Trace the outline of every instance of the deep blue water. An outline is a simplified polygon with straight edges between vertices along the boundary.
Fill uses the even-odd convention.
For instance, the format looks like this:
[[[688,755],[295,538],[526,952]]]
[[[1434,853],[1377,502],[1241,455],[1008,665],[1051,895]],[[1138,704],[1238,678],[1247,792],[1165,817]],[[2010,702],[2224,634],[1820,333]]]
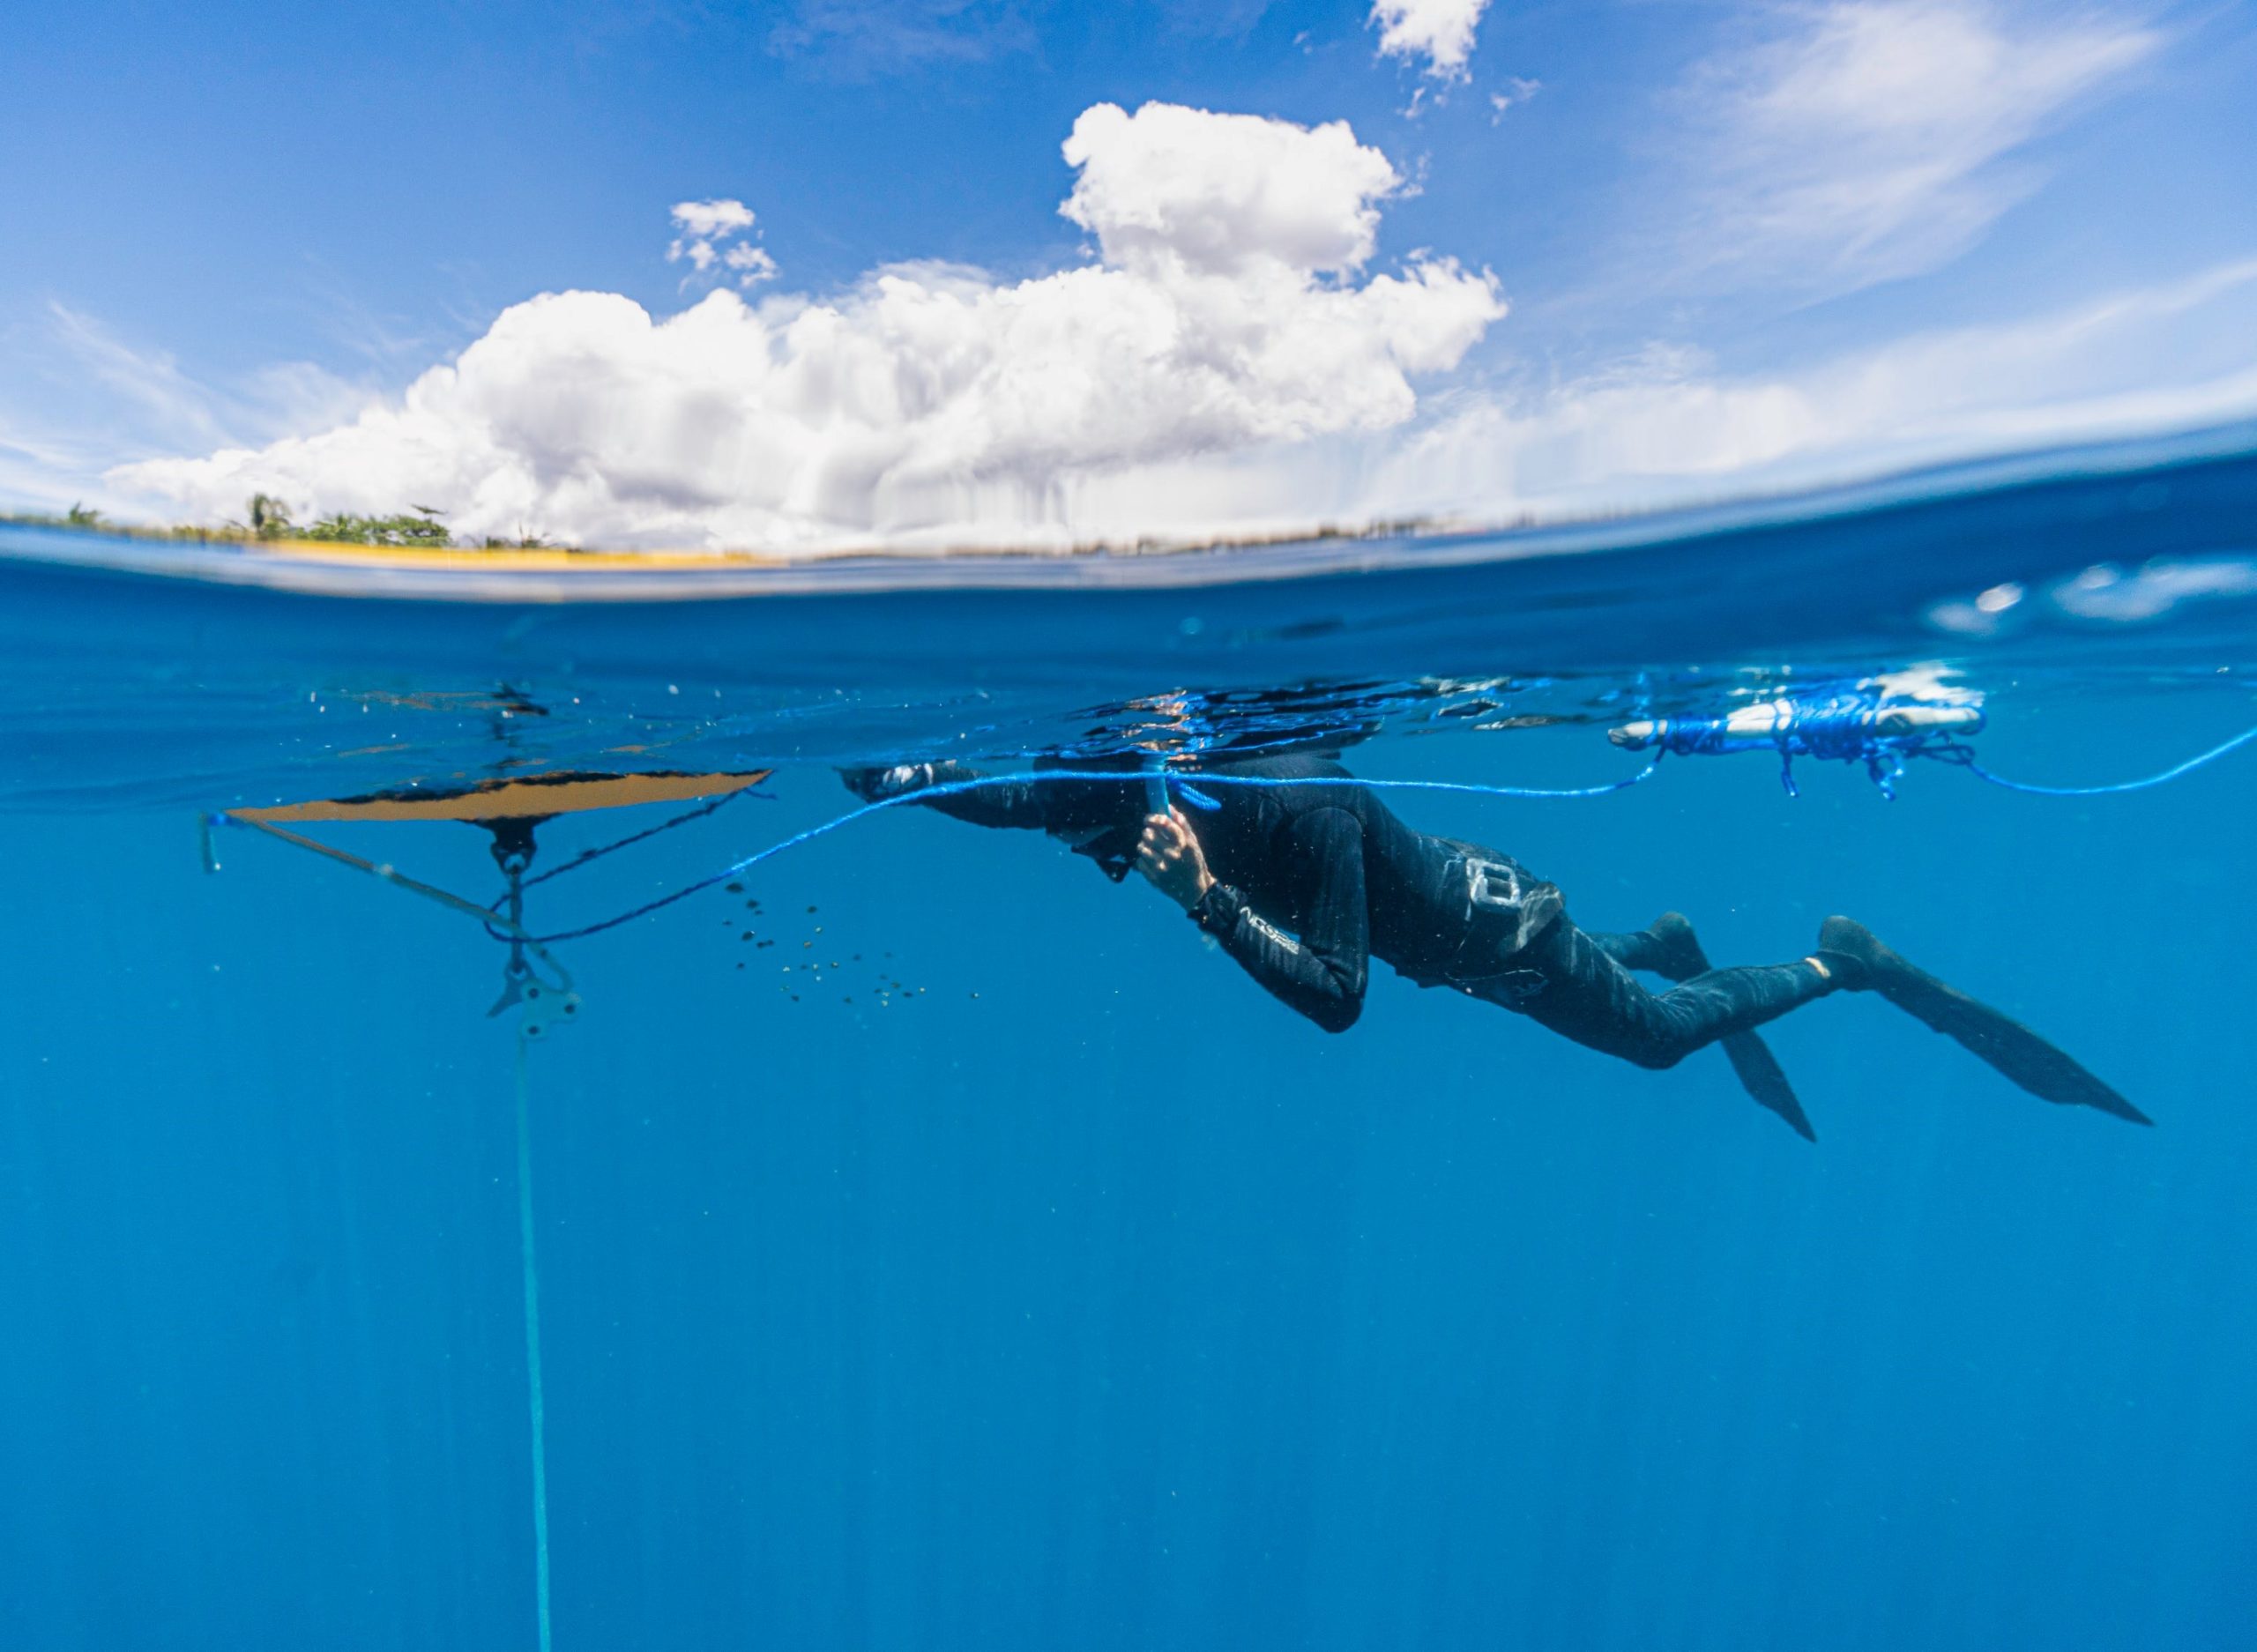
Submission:
[[[1799,957],[1828,912],[1853,912],[1923,964],[2056,1037],[2157,1119],[2152,1131],[2041,1103],[1872,997],[1830,999],[1770,1029],[1821,1135],[1813,1147],[1747,1102],[1714,1051],[1660,1075],[1609,1062],[1505,1013],[1375,971],[1363,1022],[1333,1038],[1276,1005],[1148,889],[1113,886],[1054,844],[898,809],[561,954],[585,999],[581,1020],[529,1051],[557,1648],[2238,1648],[2257,1643],[2257,1113],[2250,1090],[2253,750],[2150,792],[2078,800],[2017,796],[1917,762],[1890,804],[1855,770],[1805,764],[1792,800],[1765,756],[1672,759],[1640,787],[1592,801],[1401,799],[1415,825],[1501,846],[1561,884],[1586,926],[1628,927],[1681,907],[1719,962]],[[536,1643],[510,1022],[487,1019],[504,954],[465,919],[276,841],[225,830],[202,869],[196,811],[527,767],[777,767],[763,792],[534,893],[537,927],[624,908],[848,807],[831,765],[862,757],[1107,748],[1169,720],[1129,699],[1206,689],[1204,730],[1385,723],[1347,757],[1365,775],[1583,785],[1633,771],[1608,724],[1919,661],[1987,701],[1983,759],[2012,776],[2070,784],[2148,773],[2257,722],[2257,461],[2215,440],[2201,453],[2123,453],[1651,531],[1633,546],[1370,547],[1367,569],[1202,567],[1200,584],[749,594],[711,604],[551,606],[279,592],[63,565],[101,547],[0,533],[0,1643],[11,1648],[501,1648]],[[453,824],[311,828],[325,840],[485,900],[497,884],[479,832]],[[539,866],[666,817],[664,809],[553,822]]]

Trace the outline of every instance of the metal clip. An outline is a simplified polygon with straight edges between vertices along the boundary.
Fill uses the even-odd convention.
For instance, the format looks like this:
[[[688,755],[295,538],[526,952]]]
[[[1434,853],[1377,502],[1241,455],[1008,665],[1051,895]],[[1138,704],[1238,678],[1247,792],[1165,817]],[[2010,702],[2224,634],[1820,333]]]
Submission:
[[[1470,859],[1466,862],[1470,900],[1474,907],[1499,912],[1517,914],[1523,906],[1523,892],[1516,870],[1508,864]]]
[[[552,987],[536,979],[525,983],[518,997],[523,1007],[520,1031],[525,1038],[534,1040],[543,1038],[553,1027],[569,1023],[577,1014],[582,1001],[577,993]]]
[[[576,1018],[582,1003],[562,964],[523,934],[523,869],[531,851],[514,863],[504,858],[502,839],[497,833],[495,852],[509,878],[506,908],[508,923],[519,938],[512,941],[504,970],[503,991],[487,1014],[492,1019],[513,1006],[520,1008],[520,1034],[528,1040],[541,1040],[555,1027]],[[558,977],[554,984],[540,979],[528,956],[529,949]]]

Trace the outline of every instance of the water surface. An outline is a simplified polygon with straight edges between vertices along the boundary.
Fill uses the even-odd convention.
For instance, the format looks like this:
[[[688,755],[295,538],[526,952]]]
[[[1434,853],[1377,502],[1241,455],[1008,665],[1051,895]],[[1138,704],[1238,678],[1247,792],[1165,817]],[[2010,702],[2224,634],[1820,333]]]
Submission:
[[[1917,761],[1888,803],[1858,769],[1804,763],[1791,800],[1768,756],[1667,759],[1650,781],[1599,800],[1398,799],[1416,825],[1501,846],[1560,884],[1586,926],[1626,928],[1682,908],[1720,961],[1797,957],[1836,910],[2060,1039],[2158,1120],[2153,1131],[2040,1104],[1879,1001],[1833,999],[1772,1030],[1821,1138],[1814,1148],[1747,1101],[1714,1052],[1660,1075],[1610,1063],[1504,1013],[1375,971],[1362,1023],[1332,1038],[1280,1008],[1140,884],[1115,888],[1049,841],[896,809],[559,954],[585,1003],[528,1061],[542,1298],[555,1644],[561,1647],[1876,1648],[2247,1645],[2257,1375],[2246,834],[2257,752],[2147,792],[2070,800],[2015,794]],[[838,765],[942,754],[985,763],[1327,737],[1367,776],[1575,787],[1636,772],[1607,727],[1892,673],[1984,702],[1983,762],[2019,779],[2074,785],[2146,775],[2257,723],[2257,465],[2245,431],[1663,521],[1065,570],[1015,562],[793,574],[702,594],[364,589],[26,530],[0,534],[1,845],[0,1025],[0,1635],[24,1648],[488,1648],[536,1644],[510,1017],[488,1019],[507,953],[465,918],[278,841],[224,829],[204,870],[198,812],[560,770],[775,770],[754,793],[533,892],[533,927],[570,928],[675,889],[851,806]],[[482,834],[458,823],[312,828],[324,840],[484,902],[499,889]],[[666,807],[552,821],[537,868],[674,816]]]

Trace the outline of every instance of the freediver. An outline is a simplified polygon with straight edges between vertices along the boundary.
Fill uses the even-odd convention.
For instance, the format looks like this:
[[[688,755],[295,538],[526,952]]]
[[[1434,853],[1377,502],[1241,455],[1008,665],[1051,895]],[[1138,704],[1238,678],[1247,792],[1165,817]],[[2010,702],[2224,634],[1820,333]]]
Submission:
[[[1301,753],[1210,760],[1166,775],[1181,787],[1196,788],[1203,776],[1315,784],[1210,786],[1195,815],[1166,801],[1161,780],[1076,779],[1065,759],[1043,760],[1060,778],[1002,782],[928,799],[929,806],[974,825],[1044,830],[1092,860],[1115,882],[1139,870],[1267,991],[1327,1031],[1345,1031],[1359,1017],[1373,956],[1422,986],[1446,987],[1513,1011],[1586,1046],[1650,1069],[1666,1068],[1709,1044],[1720,1042],[1748,1093],[1808,1139],[1815,1135],[1782,1069],[1754,1029],[1835,992],[1874,992],[1969,1049],[2029,1092],[2059,1104],[2088,1105],[2134,1123],[2152,1122],[2126,1098],[2035,1032],[1911,964],[1853,919],[1828,917],[1812,952],[1793,963],[1712,969],[1685,917],[1669,912],[1642,931],[1608,934],[1583,930],[1568,916],[1561,890],[1498,851],[1412,830],[1330,755]],[[976,770],[945,762],[846,771],[848,788],[873,802],[980,778]],[[1636,981],[1639,970],[1674,983],[1657,993]],[[1117,773],[1121,762],[1086,765]]]

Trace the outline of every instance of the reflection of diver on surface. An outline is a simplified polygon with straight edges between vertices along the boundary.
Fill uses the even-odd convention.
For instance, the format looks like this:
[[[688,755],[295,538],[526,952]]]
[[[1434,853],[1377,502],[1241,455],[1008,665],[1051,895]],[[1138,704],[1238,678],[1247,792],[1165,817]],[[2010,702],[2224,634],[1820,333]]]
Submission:
[[[2148,1122],[2124,1098],[2026,1028],[1914,968],[1849,919],[1828,919],[1813,954],[1791,964],[1710,969],[1686,919],[1670,912],[1644,930],[1619,935],[1586,933],[1568,917],[1560,890],[1499,852],[1412,830],[1334,761],[1309,755],[1277,755],[1168,771],[1171,780],[1195,787],[1202,775],[1319,783],[1277,786],[1217,785],[1197,815],[1152,810],[1143,785],[1117,779],[1018,781],[934,799],[930,806],[976,825],[1041,830],[1069,843],[1119,882],[1135,868],[1168,895],[1263,988],[1327,1031],[1345,1031],[1359,1016],[1373,956],[1425,986],[1445,986],[1517,1012],[1584,1046],[1650,1068],[1667,1068],[1710,1043],[1722,1043],[1749,1093],[1807,1136],[1811,1127],[1777,1064],[1753,1029],[1836,991],[1874,991],[1970,1049],[2032,1094]],[[871,800],[977,778],[973,770],[946,763],[852,771],[849,787]],[[1639,969],[1676,983],[1655,993],[1632,978]]]

